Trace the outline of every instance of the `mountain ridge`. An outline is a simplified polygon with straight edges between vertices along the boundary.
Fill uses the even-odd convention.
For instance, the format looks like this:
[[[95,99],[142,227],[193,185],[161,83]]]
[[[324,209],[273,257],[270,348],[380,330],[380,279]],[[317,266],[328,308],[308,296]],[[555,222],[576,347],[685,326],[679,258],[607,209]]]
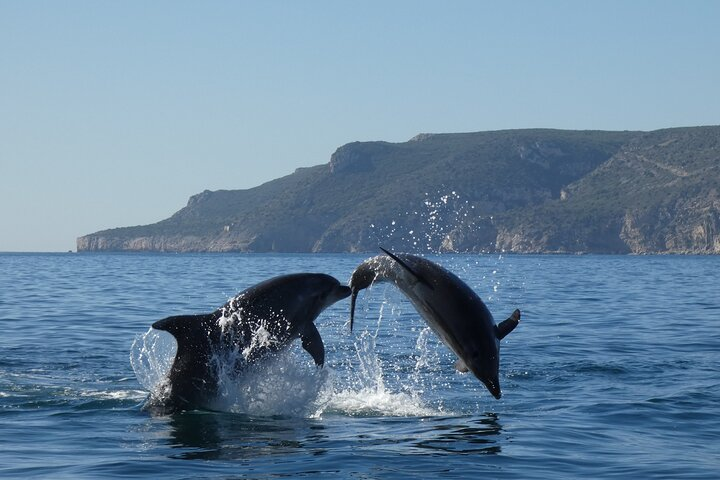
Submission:
[[[579,130],[525,129],[449,134],[420,134],[405,142],[353,142],[337,148],[328,163],[298,169],[293,173],[249,189],[207,191],[191,196],[186,206],[167,219],[150,225],[110,229],[77,238],[77,251],[268,252],[349,252],[376,251],[378,245],[405,251],[511,252],[524,253],[720,253],[720,126],[667,128],[650,132]]]

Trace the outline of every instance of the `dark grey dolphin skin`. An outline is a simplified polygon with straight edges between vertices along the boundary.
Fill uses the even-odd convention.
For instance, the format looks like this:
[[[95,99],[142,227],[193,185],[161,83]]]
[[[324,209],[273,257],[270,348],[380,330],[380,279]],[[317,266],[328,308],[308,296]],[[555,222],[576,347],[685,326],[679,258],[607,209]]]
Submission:
[[[313,322],[324,309],[351,294],[350,288],[341,284],[333,276],[317,273],[298,273],[271,278],[245,290],[215,311],[207,314],[172,316],[153,323],[152,328],[172,333],[177,342],[177,352],[168,377],[167,389],[159,400],[162,405],[152,405],[164,413],[208,407],[209,402],[217,395],[218,377],[216,361],[219,357],[235,359],[237,363],[230,367],[240,372],[244,365],[255,362],[286,347],[294,338],[300,338],[304,349],[309,352],[318,366],[324,365],[324,347],[322,339]]]
[[[382,248],[385,254],[368,259],[359,265],[352,274],[350,285],[352,291],[351,304],[351,330],[354,322],[354,311],[358,292],[376,281],[391,281],[405,294],[426,322],[449,348],[459,357],[455,367],[462,372],[471,371],[497,400],[501,397],[499,378],[499,342],[519,324],[520,311],[516,309],[508,319],[496,325],[491,313],[476,293],[458,277],[444,268],[424,258],[408,254],[394,254]]]

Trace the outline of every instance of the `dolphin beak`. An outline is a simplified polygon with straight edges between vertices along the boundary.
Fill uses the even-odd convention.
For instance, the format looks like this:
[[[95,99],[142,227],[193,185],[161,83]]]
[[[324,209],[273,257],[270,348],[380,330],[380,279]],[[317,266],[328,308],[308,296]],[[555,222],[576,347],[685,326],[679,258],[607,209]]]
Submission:
[[[354,320],[354,313],[356,304],[356,300],[358,295],[358,289],[352,287],[351,292],[351,302],[350,323],[350,329],[352,332]]]
[[[501,398],[502,394],[500,387],[498,377],[493,379],[483,379],[482,381],[488,390],[493,396],[494,398],[499,399]]]
[[[342,285],[338,285],[335,290],[335,295],[333,299],[334,301],[338,301],[343,299],[346,298],[351,295],[352,291],[350,287]]]

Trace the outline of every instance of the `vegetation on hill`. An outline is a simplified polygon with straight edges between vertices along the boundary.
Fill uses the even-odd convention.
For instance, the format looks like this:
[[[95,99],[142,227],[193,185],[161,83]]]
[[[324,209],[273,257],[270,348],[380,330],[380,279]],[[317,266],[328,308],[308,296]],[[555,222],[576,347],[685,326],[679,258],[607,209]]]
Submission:
[[[638,135],[620,149],[613,157],[589,174],[567,186],[560,199],[546,202],[523,211],[510,212],[503,220],[500,247],[511,250],[544,252],[548,251],[640,253],[654,252],[695,253],[720,253],[720,127],[695,127],[663,130]]]

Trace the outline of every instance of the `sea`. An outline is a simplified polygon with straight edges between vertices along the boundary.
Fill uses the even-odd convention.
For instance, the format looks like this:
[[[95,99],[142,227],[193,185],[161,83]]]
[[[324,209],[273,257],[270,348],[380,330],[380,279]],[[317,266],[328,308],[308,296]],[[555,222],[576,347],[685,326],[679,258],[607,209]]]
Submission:
[[[720,473],[720,256],[473,255],[427,255],[455,273],[479,294],[499,323],[518,307],[522,312],[521,324],[501,342],[500,380],[504,396],[496,401],[475,377],[454,370],[455,357],[429,329],[406,298],[391,284],[378,284],[360,293],[354,329],[349,329],[349,298],[330,307],[315,321],[326,347],[326,366],[318,370],[298,341],[245,376],[238,388],[227,390],[217,410],[164,414],[144,408],[149,392],[163,379],[173,359],[175,344],[169,333],[153,331],[150,324],[169,315],[210,312],[247,287],[274,276],[296,272],[325,272],[346,283],[357,264],[375,254],[212,254],[88,253],[38,254],[0,253],[0,478],[94,479],[99,478],[228,479],[312,478],[387,479],[441,478],[554,479],[571,478],[716,479]]]

